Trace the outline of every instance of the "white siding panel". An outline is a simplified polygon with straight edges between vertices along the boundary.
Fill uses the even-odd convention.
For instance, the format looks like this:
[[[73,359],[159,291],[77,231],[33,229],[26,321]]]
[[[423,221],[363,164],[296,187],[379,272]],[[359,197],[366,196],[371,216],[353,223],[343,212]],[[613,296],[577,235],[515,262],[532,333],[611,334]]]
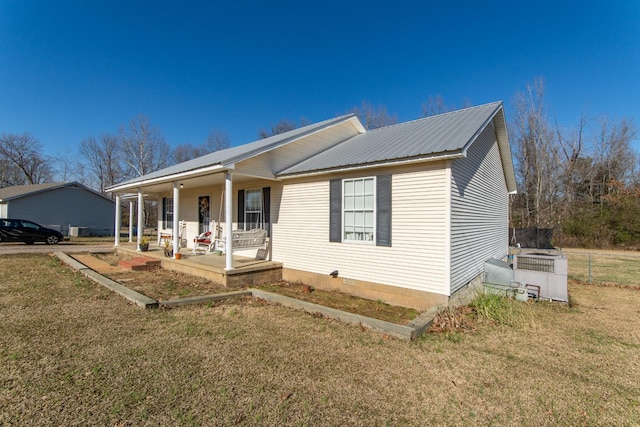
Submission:
[[[421,170],[415,167],[391,169],[380,173],[392,173],[392,247],[386,247],[364,244],[329,242],[329,179],[310,182],[286,182],[283,188],[278,222],[274,224],[273,259],[284,263],[285,267],[325,274],[337,269],[342,277],[443,294],[448,294],[449,273],[446,269],[444,256],[446,241],[444,233],[446,222],[445,208],[447,183],[444,162],[421,165]]]
[[[491,258],[501,258],[507,255],[508,247],[508,195],[500,155],[493,128],[489,125],[469,149],[466,158],[453,160],[451,164],[451,293],[463,286],[483,271],[485,261]]]

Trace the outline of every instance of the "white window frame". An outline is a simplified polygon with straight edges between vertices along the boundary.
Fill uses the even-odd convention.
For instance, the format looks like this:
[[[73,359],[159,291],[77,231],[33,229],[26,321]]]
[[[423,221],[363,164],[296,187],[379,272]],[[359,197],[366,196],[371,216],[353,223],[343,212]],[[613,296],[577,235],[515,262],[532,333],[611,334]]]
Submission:
[[[342,191],[341,198],[342,210],[341,231],[343,243],[349,243],[371,245],[376,245],[376,176],[365,177],[346,179],[342,179]],[[367,229],[366,218],[366,213],[370,211],[371,217],[371,240],[361,239],[351,239],[347,238],[347,224],[346,215],[349,211],[356,213],[360,212],[365,214],[365,216],[362,227]],[[355,186],[358,181],[363,182],[363,190],[360,194],[355,193]],[[355,202],[355,197],[364,197],[362,208],[357,208]],[[346,196],[354,197],[353,208],[347,208]],[[347,183],[353,183],[354,189],[354,194],[346,194]],[[366,196],[372,196],[372,204],[370,208],[366,207]],[[372,186],[371,192],[366,191],[366,181],[372,181]],[[356,227],[354,217],[354,228]],[[362,233],[365,234],[364,230]]]
[[[163,214],[163,229],[165,230],[172,229],[173,227],[174,204],[174,197],[165,197],[165,210]],[[169,226],[165,228],[165,224]],[[171,219],[169,221],[169,215]],[[169,207],[170,204],[170,209]]]
[[[258,189],[246,189],[244,193],[245,200],[244,201],[244,229],[249,231],[248,224],[251,222],[247,220],[248,214],[258,214],[257,228],[262,228],[264,225],[264,207],[263,192],[262,187]],[[255,193],[259,194],[259,199],[260,201],[259,206],[259,210],[249,210],[249,193]]]

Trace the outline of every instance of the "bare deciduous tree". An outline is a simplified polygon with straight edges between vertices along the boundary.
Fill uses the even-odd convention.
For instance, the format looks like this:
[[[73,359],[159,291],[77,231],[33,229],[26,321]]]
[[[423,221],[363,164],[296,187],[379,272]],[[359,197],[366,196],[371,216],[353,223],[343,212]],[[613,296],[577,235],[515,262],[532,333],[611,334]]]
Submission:
[[[19,135],[11,134],[3,134],[0,138],[0,157],[3,161],[0,165],[3,169],[0,176],[7,185],[39,184],[50,181],[52,177],[52,172],[50,164],[40,153],[42,149],[40,142],[28,133]]]
[[[201,145],[195,146],[191,144],[181,144],[175,147],[172,154],[173,159],[175,163],[181,163],[210,153],[228,148],[230,145],[229,138],[225,132],[216,130],[210,132],[205,143]]]
[[[128,128],[122,127],[120,131],[120,136],[122,149],[125,161],[129,168],[129,176],[141,176],[158,170],[168,166],[170,157],[170,148],[161,133],[157,128],[151,126],[147,117],[143,115],[140,115],[131,120]]]
[[[230,141],[228,135],[224,131],[216,130],[212,130],[208,135],[206,143],[206,147],[209,153],[226,149],[230,147]]]
[[[367,101],[362,101],[361,106],[353,107],[350,112],[355,114],[363,125],[367,130],[379,128],[392,125],[398,123],[397,115],[388,113],[385,106],[380,105],[376,108]]]
[[[172,156],[174,163],[178,164],[204,155],[208,153],[204,146],[194,146],[188,143],[183,144],[179,144],[173,149]]]
[[[258,133],[258,136],[263,139],[276,135],[281,134],[307,125],[310,123],[305,118],[301,118],[298,126],[295,122],[286,119],[282,119],[276,124],[271,126],[270,130],[260,129]]]
[[[116,135],[103,134],[99,141],[92,137],[88,137],[82,140],[80,146],[80,153],[86,161],[88,167],[92,174],[91,178],[96,181],[96,186],[102,194],[106,188],[115,184],[122,179],[123,171],[123,162],[120,141]]]
[[[427,117],[452,111],[457,109],[456,105],[454,104],[447,105],[444,99],[441,95],[429,96],[426,102],[422,104],[422,113],[423,117]],[[468,99],[464,99],[461,108],[467,108],[472,106],[472,102]]]
[[[528,85],[525,93],[517,93],[515,99],[516,111],[511,133],[514,144],[520,190],[520,217],[523,226],[547,226],[555,223],[557,217],[555,213],[558,206],[560,168],[559,159],[559,150],[554,133],[550,127],[544,103],[544,83],[543,79],[539,79]]]

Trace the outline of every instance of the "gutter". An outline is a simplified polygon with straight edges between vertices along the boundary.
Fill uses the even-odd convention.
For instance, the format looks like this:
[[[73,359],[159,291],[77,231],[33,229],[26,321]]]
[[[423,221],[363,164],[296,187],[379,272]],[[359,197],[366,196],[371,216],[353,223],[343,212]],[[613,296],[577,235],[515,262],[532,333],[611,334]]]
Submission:
[[[395,166],[400,164],[403,165],[436,161],[443,160],[466,158],[466,152],[457,152],[452,154],[441,154],[433,156],[410,159],[400,159],[362,165],[354,165],[313,171],[285,174],[276,174],[276,177],[280,179],[290,179],[334,173],[368,169]]]
[[[111,192],[117,192],[130,189],[136,189],[148,185],[168,183],[181,179],[191,178],[206,174],[210,172],[222,172],[233,169],[233,165],[225,166],[219,164],[211,166],[171,175],[142,180],[131,183],[119,185],[108,188],[104,191]]]

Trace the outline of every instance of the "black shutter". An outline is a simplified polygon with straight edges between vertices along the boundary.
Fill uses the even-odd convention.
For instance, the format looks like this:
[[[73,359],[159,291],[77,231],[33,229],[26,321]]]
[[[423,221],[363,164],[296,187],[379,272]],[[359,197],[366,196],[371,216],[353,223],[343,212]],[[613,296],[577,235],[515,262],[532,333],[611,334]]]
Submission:
[[[379,175],[376,179],[376,246],[391,246],[391,201],[392,203],[391,193],[392,175]]]
[[[262,203],[264,223],[266,228],[268,237],[270,237],[271,226],[270,221],[270,187],[264,187],[262,190]]]
[[[162,219],[163,229],[166,229],[167,227],[166,204],[167,199],[166,197],[162,199]]]
[[[330,181],[330,242],[342,242],[342,220],[342,179],[335,179]]]
[[[237,229],[240,230],[244,230],[245,203],[245,194],[244,190],[238,190],[238,198],[237,202],[238,206],[237,213]]]

